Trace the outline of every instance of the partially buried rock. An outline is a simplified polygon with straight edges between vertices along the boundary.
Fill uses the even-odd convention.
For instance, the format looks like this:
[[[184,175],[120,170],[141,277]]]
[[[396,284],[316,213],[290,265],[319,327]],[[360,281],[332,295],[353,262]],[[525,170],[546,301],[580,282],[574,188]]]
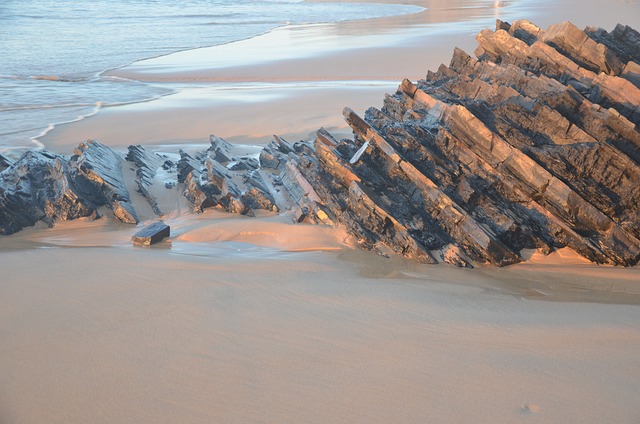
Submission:
[[[134,244],[145,245],[152,245],[157,243],[161,241],[165,238],[170,236],[170,226],[162,222],[155,222],[136,233],[132,238]]]

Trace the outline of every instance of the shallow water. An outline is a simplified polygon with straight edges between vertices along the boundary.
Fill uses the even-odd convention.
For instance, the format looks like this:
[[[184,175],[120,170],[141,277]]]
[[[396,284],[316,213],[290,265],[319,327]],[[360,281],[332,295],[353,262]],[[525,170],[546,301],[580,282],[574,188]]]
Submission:
[[[379,5],[336,3],[310,3],[292,0],[247,1],[241,0],[194,0],[178,3],[165,0],[98,0],[80,3],[69,0],[5,0],[0,6],[0,44],[4,57],[0,64],[0,153],[16,156],[21,150],[42,146],[35,140],[52,128],[54,124],[78,120],[94,114],[104,107],[148,100],[173,92],[172,88],[99,75],[106,70],[123,66],[135,61],[183,50],[222,44],[252,37],[284,24],[308,24],[387,16],[420,11],[419,7],[399,5]]]

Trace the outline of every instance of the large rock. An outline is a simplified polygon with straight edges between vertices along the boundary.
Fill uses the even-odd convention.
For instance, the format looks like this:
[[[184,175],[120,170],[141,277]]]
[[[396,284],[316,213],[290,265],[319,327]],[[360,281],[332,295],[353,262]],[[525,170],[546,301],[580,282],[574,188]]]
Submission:
[[[259,210],[289,213],[294,222],[342,226],[360,246],[386,255],[394,253],[430,264],[438,259],[457,266],[471,266],[475,262],[504,266],[521,261],[520,250],[536,248],[545,253],[567,246],[595,263],[634,265],[640,260],[640,110],[640,34],[631,28],[619,26],[612,32],[590,28],[583,31],[566,22],[543,29],[526,20],[510,23],[498,21],[495,29],[480,32],[475,58],[456,48],[449,66],[444,65],[418,82],[403,81],[395,93],[386,96],[381,109],[371,108],[361,117],[346,107],[343,115],[353,131],[353,139],[338,140],[322,128],[314,140],[291,143],[277,136],[259,152],[233,155],[238,148],[213,135],[208,149],[191,155],[181,151],[175,170],[183,194],[195,213],[211,207],[252,216]],[[0,232],[9,233],[40,220],[47,222],[92,214],[96,207],[105,204],[124,221],[136,222],[121,170],[122,157],[99,143],[89,142],[80,146],[71,159],[45,153],[32,153],[0,173]],[[137,168],[135,179],[142,194],[146,192],[160,166],[173,170],[173,164],[139,146],[131,146],[127,157]]]
[[[81,144],[74,151],[74,155],[70,160],[71,172],[78,187],[82,194],[97,204],[103,204],[110,208],[120,221],[134,224],[138,222],[138,218],[134,209],[130,202],[129,193],[122,172],[123,157],[106,146],[94,140],[90,140]]]
[[[582,30],[583,37],[577,36],[574,26],[567,23],[551,28],[549,43],[545,42],[545,33],[539,34],[539,39],[529,46],[530,35],[523,39],[516,38],[522,34],[517,32],[510,33],[502,29],[496,31],[484,30],[477,35],[479,46],[475,54],[482,60],[491,61],[503,66],[511,64],[536,74],[540,73],[574,87],[582,95],[592,102],[607,108],[612,107],[635,124],[640,123],[640,106],[636,100],[640,95],[640,89],[627,79],[618,77],[620,59],[604,45],[587,38]],[[597,59],[587,53],[592,50],[596,51]],[[580,42],[589,47],[581,48]],[[606,69],[607,73],[599,72]],[[594,65],[591,61],[599,62]]]
[[[71,220],[96,214],[97,204],[84,196],[75,183],[69,171],[69,166],[66,158],[46,151],[31,151],[26,153],[15,163],[0,173],[0,233],[5,235],[14,233],[37,222],[42,221],[51,226],[57,220]]]
[[[586,32],[581,30],[569,22],[565,22],[559,24],[551,25],[547,30],[543,32],[541,37],[544,42],[553,46],[566,55],[574,62],[583,67],[597,73],[603,72],[610,75],[618,75],[622,72],[623,64],[620,59],[603,44],[597,42],[590,38]]]

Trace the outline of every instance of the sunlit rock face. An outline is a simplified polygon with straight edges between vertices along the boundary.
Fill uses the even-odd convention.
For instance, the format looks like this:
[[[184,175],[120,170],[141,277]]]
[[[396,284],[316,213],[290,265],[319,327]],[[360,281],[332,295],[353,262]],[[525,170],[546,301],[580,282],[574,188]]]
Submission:
[[[498,21],[496,31],[485,30],[479,34],[475,59],[459,49],[454,52],[450,65],[428,73],[425,79],[415,83],[405,80],[395,94],[387,96],[381,109],[370,108],[362,118],[347,109],[344,116],[353,129],[355,139],[332,142],[322,133],[315,142],[315,161],[303,158],[301,169],[322,200],[319,205],[334,222],[341,222],[368,248],[393,251],[429,262],[433,251],[447,251],[444,260],[462,265],[470,260],[506,265],[521,261],[520,250],[535,247],[547,252],[567,245],[594,262],[634,266],[640,257],[640,166],[640,134],[637,127],[640,117],[640,88],[636,71],[640,60],[637,31],[620,25],[612,32],[590,28],[583,31],[566,22],[544,30],[525,20],[510,24]]]
[[[73,219],[92,214],[97,206],[106,205],[122,222],[138,221],[121,170],[124,163],[135,169],[135,184],[156,214],[162,216],[156,197],[166,188],[178,187],[194,213],[212,207],[253,216],[258,210],[289,213],[294,222],[344,227],[362,247],[385,254],[394,253],[426,263],[442,261],[465,267],[478,262],[503,266],[521,262],[521,249],[539,249],[545,253],[567,246],[594,262],[630,266],[640,259],[640,86],[640,34],[632,28],[619,26],[611,32],[595,28],[579,29],[567,22],[542,29],[525,20],[512,23],[498,21],[495,29],[480,32],[475,58],[456,48],[450,63],[416,82],[403,81],[395,94],[386,96],[382,109],[371,108],[361,117],[347,107],[343,115],[353,131],[353,139],[338,140],[321,128],[315,140],[290,143],[278,137],[257,153],[243,154],[220,138],[212,135],[210,148],[197,154],[181,152],[175,162],[139,146],[131,146],[126,158],[95,142],[82,144],[71,159],[41,152],[4,165],[0,178],[0,233],[12,233],[39,220]],[[42,181],[56,180],[55,190],[24,184],[35,176]],[[157,173],[175,175],[175,181],[158,184]]]

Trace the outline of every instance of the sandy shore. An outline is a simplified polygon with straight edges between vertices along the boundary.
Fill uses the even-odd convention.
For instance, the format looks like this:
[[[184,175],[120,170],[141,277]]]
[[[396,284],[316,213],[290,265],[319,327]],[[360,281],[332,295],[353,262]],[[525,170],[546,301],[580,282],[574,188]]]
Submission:
[[[108,219],[61,223],[51,230],[39,226],[0,240],[0,423],[147,423],[346,422],[637,423],[640,416],[640,268],[627,269],[590,265],[567,249],[546,257],[530,251],[528,262],[505,269],[481,266],[473,270],[423,265],[354,250],[352,241],[339,229],[293,224],[287,216],[265,215],[254,220],[210,211],[198,216],[189,214],[178,190],[166,190],[160,201],[175,211],[165,218],[173,230],[172,239],[153,248],[133,248],[129,239],[137,229]],[[200,51],[202,64],[172,56],[114,71],[118,75],[177,86],[179,93],[154,102],[103,109],[97,116],[52,130],[42,141],[52,150],[67,153],[88,137],[118,148],[141,142],[156,149],[206,143],[211,132],[237,143],[263,144],[275,133],[292,140],[309,137],[320,125],[347,136],[340,112],[345,105],[358,110],[381,105],[384,93],[393,91],[403,77],[415,79],[449,59],[454,45],[473,51],[479,12],[489,27],[493,19],[528,18],[542,26],[564,20],[611,29],[619,21],[640,28],[640,10],[637,1],[409,1],[430,9],[422,13],[395,18],[310,27],[283,27],[274,34],[313,46],[335,36],[345,44],[324,46],[321,55],[218,67],[206,61],[220,50]],[[134,195],[134,205],[145,223],[155,219],[141,197]],[[253,49],[268,46],[274,33],[247,41]]]
[[[97,115],[82,121],[59,126],[40,139],[50,150],[67,154],[81,142],[91,137],[111,146],[125,147],[131,144],[160,144],[206,142],[211,132],[232,142],[265,144],[274,133],[292,141],[310,138],[320,126],[348,135],[347,129],[340,112],[346,105],[361,114],[370,106],[381,106],[384,94],[393,92],[403,78],[417,80],[443,63],[448,63],[455,46],[472,53],[475,48],[475,35],[482,28],[493,27],[495,19],[511,20],[527,18],[544,27],[567,19],[579,26],[596,25],[611,30],[619,21],[637,27],[640,22],[640,7],[636,0],[616,0],[612,2],[570,0],[533,2],[529,0],[488,1],[484,0],[425,0],[399,1],[375,0],[390,3],[407,3],[426,8],[424,12],[396,17],[329,24],[282,27],[267,34],[237,43],[178,53],[136,63],[106,74],[161,84],[177,89],[178,94],[148,103],[105,108]]]
[[[89,119],[58,127],[39,140],[52,150],[66,154],[86,138],[94,138],[108,145],[125,147],[132,143],[157,144],[205,142],[211,132],[233,142],[264,144],[274,133],[292,141],[309,138],[321,125],[339,132],[347,129],[340,112],[346,105],[361,113],[371,106],[381,106],[385,93],[394,92],[402,78],[417,79],[449,60],[455,45],[473,51],[475,32],[493,24],[495,17],[516,18],[528,15],[532,7],[529,1],[511,1],[493,2],[470,0],[415,0],[408,3],[427,8],[424,12],[396,17],[330,24],[282,27],[264,35],[232,44],[183,52],[139,62],[106,74],[167,85],[178,89],[178,93],[153,102],[107,108]]]

